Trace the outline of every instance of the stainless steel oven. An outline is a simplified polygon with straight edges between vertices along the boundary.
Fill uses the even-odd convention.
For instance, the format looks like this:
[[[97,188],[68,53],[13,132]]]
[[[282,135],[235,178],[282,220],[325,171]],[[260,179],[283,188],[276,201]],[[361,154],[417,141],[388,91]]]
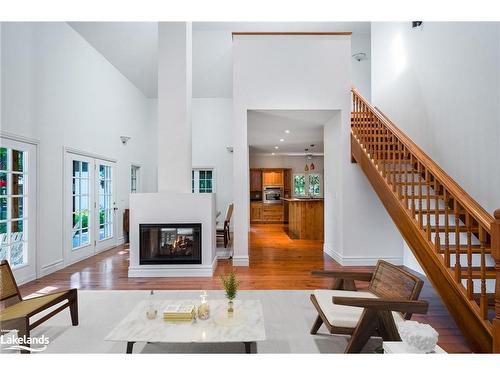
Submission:
[[[280,203],[281,201],[282,192],[282,188],[278,187],[265,187],[264,190],[264,200],[263,198],[264,203]]]

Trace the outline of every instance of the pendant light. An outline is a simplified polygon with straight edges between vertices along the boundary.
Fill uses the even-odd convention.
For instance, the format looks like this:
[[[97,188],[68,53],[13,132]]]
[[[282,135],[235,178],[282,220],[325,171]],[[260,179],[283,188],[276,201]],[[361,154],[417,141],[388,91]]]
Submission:
[[[309,150],[308,148],[305,148],[305,164],[304,171],[307,172],[309,171],[308,159],[308,155],[307,154]]]
[[[311,163],[309,167],[309,168],[312,172],[315,168],[315,166],[313,162],[312,161],[313,155],[311,152],[310,157]],[[309,145],[311,146],[312,149],[314,146],[314,144]]]

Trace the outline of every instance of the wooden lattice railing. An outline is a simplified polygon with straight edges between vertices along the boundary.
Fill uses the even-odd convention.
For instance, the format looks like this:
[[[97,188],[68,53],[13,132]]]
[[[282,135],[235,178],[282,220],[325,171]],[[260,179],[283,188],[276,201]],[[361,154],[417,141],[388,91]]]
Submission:
[[[439,285],[434,285],[438,291],[450,294],[448,303],[452,303],[451,294],[458,295],[466,301],[463,305],[470,310],[469,315],[475,317],[485,332],[485,338],[490,334],[491,342],[472,343],[474,347],[482,351],[500,351],[500,210],[495,213],[496,220],[486,211],[407,136],[392,123],[381,111],[374,107],[353,88],[352,95],[351,135],[353,148],[359,146],[367,158],[367,162],[378,172],[378,188],[385,186],[397,200],[398,209],[404,210],[409,224],[415,227],[410,231],[406,227],[404,232],[406,236],[423,236],[423,239],[407,241],[420,263],[425,263],[425,259],[434,259],[434,265],[421,264],[428,274],[435,272],[436,264],[448,273],[444,278],[455,285],[448,286],[452,292],[446,291]],[[463,316],[453,316],[463,331],[468,325]],[[423,251],[433,252],[432,258],[418,253]],[[474,333],[469,332],[465,334],[470,340]],[[428,275],[433,282],[432,275]]]

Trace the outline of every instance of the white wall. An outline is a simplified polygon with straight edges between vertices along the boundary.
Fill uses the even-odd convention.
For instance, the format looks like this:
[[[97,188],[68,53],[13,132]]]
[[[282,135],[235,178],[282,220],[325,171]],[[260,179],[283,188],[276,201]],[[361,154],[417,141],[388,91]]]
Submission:
[[[500,185],[500,169],[498,165],[498,150],[500,146],[500,23],[447,23],[424,22],[422,29],[411,29],[410,22],[399,23],[372,23],[372,102],[387,115],[475,199],[490,212],[500,206],[500,195],[495,187]]]
[[[249,162],[247,136],[247,111],[252,109],[269,110],[277,109],[324,110],[340,110],[325,127],[325,250],[344,264],[373,264],[381,257],[397,263],[402,263],[401,238],[358,166],[350,163],[350,118],[351,50],[350,37],[274,36],[235,36],[233,44],[234,164],[235,233],[233,265],[245,265],[248,261],[248,168]]]
[[[141,173],[143,191],[156,191],[156,127],[154,119],[154,105],[101,55],[90,46],[78,33],[65,23],[2,23],[2,116],[1,131],[35,139],[40,142],[39,179],[39,236],[37,266],[39,276],[63,267],[65,256],[62,243],[63,231],[62,213],[63,207],[63,146],[69,147],[104,156],[118,160],[117,181],[117,237],[122,238],[122,221],[123,209],[128,207],[130,184],[130,163],[138,163],[142,166]],[[120,134],[132,137],[127,146],[121,145]]]
[[[193,98],[229,98],[233,97],[232,72],[232,31],[242,31],[240,26],[233,30],[193,30]],[[368,55],[366,60],[359,62],[351,57],[352,84],[356,86],[363,95],[369,99],[371,94],[370,41],[370,33],[354,33],[351,40],[351,53],[364,52]],[[265,31],[276,30],[291,30],[302,31],[306,30],[317,31],[321,29],[320,23],[312,23],[302,26],[298,23],[288,24],[274,22],[266,25],[261,25],[253,31],[257,31],[263,27]],[[323,30],[332,31],[331,26]]]
[[[191,112],[192,98],[192,28],[190,22],[159,22],[158,27],[158,131],[157,137],[158,147],[158,191],[166,191],[191,193],[192,140]]]
[[[351,50],[352,54],[363,52],[367,54],[366,59],[358,61],[351,57],[352,73],[352,83],[366,99],[371,100],[371,38],[370,34],[354,34],[351,38]]]
[[[216,98],[194,98],[192,104],[192,163],[194,168],[199,167],[210,167],[215,168],[216,198],[216,209],[224,215],[228,205],[233,201],[233,154],[226,149],[227,146],[232,146],[232,129],[233,125],[232,118],[233,114],[232,99]]]

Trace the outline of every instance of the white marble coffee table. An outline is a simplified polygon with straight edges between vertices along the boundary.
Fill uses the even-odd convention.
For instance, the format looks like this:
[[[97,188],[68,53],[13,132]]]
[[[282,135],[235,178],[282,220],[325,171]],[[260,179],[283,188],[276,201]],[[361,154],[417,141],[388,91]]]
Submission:
[[[134,343],[139,342],[170,343],[217,343],[244,342],[246,353],[256,353],[256,343],[266,339],[262,306],[259,300],[234,300],[234,318],[227,318],[227,300],[210,300],[210,318],[204,321],[198,320],[187,323],[171,323],[163,320],[163,311],[167,305],[175,303],[191,303],[197,306],[199,302],[191,300],[165,300],[163,301],[155,301],[155,306],[158,312],[156,319],[149,320],[146,316],[146,311],[149,305],[149,301],[142,301],[111,331],[105,339],[107,341],[114,341],[127,342],[126,353],[132,353]]]

